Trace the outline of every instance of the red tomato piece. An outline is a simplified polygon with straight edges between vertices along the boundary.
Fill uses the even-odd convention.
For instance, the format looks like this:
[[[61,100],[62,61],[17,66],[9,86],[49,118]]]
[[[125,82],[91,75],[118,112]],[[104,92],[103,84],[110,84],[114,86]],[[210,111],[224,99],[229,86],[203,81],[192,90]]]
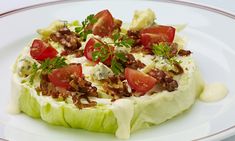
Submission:
[[[55,57],[57,57],[55,56],[59,53],[52,47],[50,46],[46,48],[40,56],[38,56],[37,60],[44,60],[50,58],[51,59]]]
[[[87,28],[88,29],[93,31],[91,32],[95,35],[98,35],[102,37],[109,36],[110,36],[114,29],[114,19],[110,12],[107,10],[103,10],[99,12],[93,17],[98,20],[93,24],[89,24]]]
[[[94,51],[94,47],[95,43],[99,43],[93,38],[90,38],[88,42],[86,44],[84,50],[84,56],[90,61],[92,61],[92,52]]]
[[[71,87],[69,83],[70,79],[70,76],[73,75],[77,77],[81,77],[82,75],[82,66],[79,64],[74,64],[72,65],[66,66],[62,68],[60,68],[53,70],[51,74],[48,75],[49,79],[51,82],[53,84],[58,87],[63,87],[61,88],[69,89]]]
[[[147,48],[151,48],[151,45],[155,43],[157,44],[161,42],[167,42],[172,43],[174,39],[175,33],[175,28],[170,26],[156,25],[158,26],[153,26],[143,29],[140,34],[141,34],[141,43]]]
[[[34,59],[42,61],[48,58],[53,59],[51,58],[57,57],[55,56],[59,53],[52,47],[50,47],[52,46],[46,43],[41,40],[37,39],[35,39],[32,44],[31,48],[30,49],[30,54]]]
[[[95,44],[98,43],[103,44],[102,41],[99,40],[94,38],[90,38],[85,47],[84,51],[84,55],[89,61],[93,61],[92,58],[92,53],[95,51],[100,51],[100,49],[101,47],[105,47],[107,46],[102,46],[100,47],[94,48]],[[110,55],[103,63],[107,65],[110,65],[111,64],[112,56]],[[110,52],[114,50],[114,47],[108,47],[108,49]],[[100,60],[99,58],[97,61],[94,62],[96,63],[100,62]]]
[[[125,68],[125,78],[126,78],[128,83],[132,89],[136,90],[138,92],[146,93],[148,91],[153,88],[157,81],[156,79],[144,73],[137,70],[136,70],[129,68]]]

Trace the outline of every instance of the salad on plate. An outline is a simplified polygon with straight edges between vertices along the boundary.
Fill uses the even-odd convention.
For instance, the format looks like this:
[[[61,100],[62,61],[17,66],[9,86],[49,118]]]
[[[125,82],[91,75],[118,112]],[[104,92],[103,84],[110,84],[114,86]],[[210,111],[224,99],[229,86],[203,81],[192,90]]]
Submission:
[[[11,105],[11,111],[16,113],[22,112],[34,118],[40,118],[44,121],[50,124],[74,128],[80,128],[91,131],[109,133],[115,134],[118,138],[125,139],[129,138],[131,133],[143,128],[147,128],[164,122],[172,118],[190,108],[194,103],[197,98],[203,91],[205,85],[200,73],[199,69],[193,58],[190,50],[185,49],[184,41],[178,33],[183,27],[177,26],[163,25],[157,22],[155,14],[151,9],[143,10],[135,11],[133,19],[130,23],[125,23],[121,20],[113,17],[109,10],[102,10],[96,14],[92,14],[86,17],[82,22],[76,21],[71,22],[59,20],[53,22],[50,26],[37,30],[39,36],[33,39],[23,50],[17,59],[13,67],[13,76],[12,85],[13,89]]]

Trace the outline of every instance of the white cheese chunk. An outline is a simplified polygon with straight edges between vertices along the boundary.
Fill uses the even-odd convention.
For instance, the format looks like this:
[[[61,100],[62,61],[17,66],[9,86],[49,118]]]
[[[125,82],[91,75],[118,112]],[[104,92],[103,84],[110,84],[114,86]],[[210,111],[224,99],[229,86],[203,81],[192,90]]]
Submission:
[[[146,27],[151,26],[154,22],[154,21],[156,18],[155,14],[151,9],[147,9],[145,10],[136,10],[134,14],[134,16],[131,23],[130,28],[132,30],[139,30]]]
[[[94,79],[99,80],[105,79],[109,77],[110,76],[114,75],[112,71],[112,70],[102,63],[100,63],[96,65],[93,69],[93,75]]]

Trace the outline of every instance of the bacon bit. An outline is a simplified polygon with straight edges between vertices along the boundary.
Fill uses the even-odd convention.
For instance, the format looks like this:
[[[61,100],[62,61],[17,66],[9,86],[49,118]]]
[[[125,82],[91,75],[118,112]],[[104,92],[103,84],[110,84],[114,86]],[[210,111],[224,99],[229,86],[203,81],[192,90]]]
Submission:
[[[97,88],[91,85],[91,82],[90,82],[84,79],[86,78],[83,77],[73,77],[71,81],[70,82],[71,87],[72,85],[72,90],[70,91],[75,91],[81,93],[83,93],[88,96],[98,97]]]
[[[78,58],[84,56],[84,51],[82,50],[77,50],[75,53],[76,57]]]
[[[134,40],[133,47],[141,47],[142,46],[140,38],[140,31],[136,31],[128,30],[127,33],[128,37]]]
[[[161,90],[166,90],[170,92],[176,90],[174,89],[178,88],[178,84],[176,80],[175,80],[168,74],[161,70],[157,69],[153,69],[151,70],[149,71],[151,72],[148,72],[149,75],[153,77],[157,80],[157,84],[159,84]]]
[[[89,107],[93,107],[97,105],[97,102],[93,101],[90,101],[88,97],[85,97],[82,95],[77,94],[79,95],[74,95],[72,98],[74,105],[80,109]],[[85,101],[89,102],[87,104],[81,103],[81,99],[83,98],[87,100]]]
[[[71,50],[76,50],[80,48],[81,46],[80,40],[76,35],[74,32],[70,31],[67,27],[64,27],[60,29],[56,32],[51,34],[50,36],[51,40],[56,41],[54,42],[58,42],[66,48],[64,49]]]
[[[144,48],[143,46],[136,46],[131,48],[131,53],[141,53],[145,54],[154,55],[154,54],[151,49]]]
[[[169,72],[174,74],[175,75],[179,75],[183,73],[184,73],[184,71],[180,64],[179,63],[175,63],[173,64],[175,69],[176,69],[176,71],[174,70],[170,70]]]
[[[131,54],[126,54],[127,61],[126,61],[124,65],[126,66],[124,67],[128,67],[133,69],[144,68],[145,66],[146,65],[139,60],[135,60],[134,56]]]
[[[133,39],[140,39],[140,31],[136,31],[128,30],[127,33],[127,35]]]
[[[103,87],[107,94],[113,97],[112,101],[113,101],[120,98],[125,97],[130,97],[132,95],[128,90],[128,88],[127,83],[122,81],[123,77],[124,76],[112,76],[107,79],[103,80]]]
[[[69,96],[71,95],[71,92],[67,91],[67,90],[62,88],[56,87],[46,79],[49,79],[45,77],[47,77],[45,74],[42,78],[41,82],[40,83],[40,87],[36,89],[38,90],[38,91],[42,93],[42,95],[47,96],[51,96],[51,97],[56,99],[61,98],[64,100]]]
[[[144,47],[143,46],[139,47],[140,46],[136,46],[131,48],[131,53],[136,53],[143,52],[144,51]]]
[[[180,51],[179,49],[178,55],[181,56],[189,56],[192,52],[189,50],[185,50],[181,49]]]
[[[124,75],[122,73],[121,75],[115,76],[110,76],[108,79],[110,80],[107,82],[111,82],[117,84],[118,84],[119,81],[124,81],[126,79]]]
[[[80,78],[74,77],[72,76],[70,83],[71,87],[72,86],[71,90],[65,90],[67,89],[57,87],[50,83],[47,75],[43,75],[40,83],[40,87],[36,89],[38,90],[37,91],[42,93],[42,95],[46,96],[50,96],[55,99],[57,99],[61,98],[64,100],[65,100],[70,96],[71,96],[74,104],[79,108],[91,107],[96,105],[96,101],[92,101],[88,98],[89,96],[94,97],[98,97],[97,88],[90,85],[92,83],[84,79],[84,77],[78,77]],[[87,102],[87,104],[81,103],[81,99],[84,98]]]
[[[60,55],[63,56],[71,55],[72,54],[76,54],[74,55],[78,58],[84,56],[84,54],[83,50],[78,50],[80,49],[76,50],[73,51],[71,50],[66,50],[62,51]]]
[[[164,71],[157,69],[153,69],[149,71],[148,74],[156,79],[158,81],[155,83],[163,83],[164,81],[165,76],[166,78],[166,73]]]
[[[174,91],[178,86],[178,85],[177,81],[172,78],[173,77],[167,76],[166,76],[164,80],[165,80],[165,83],[162,83],[163,90],[164,89],[165,89],[170,92]]]
[[[62,51],[60,55],[62,56],[66,56],[70,54],[69,50],[65,50],[63,51]]]
[[[178,44],[177,43],[173,43],[169,45],[170,47],[169,55],[167,55],[171,58],[177,55],[178,49]],[[169,43],[168,42],[168,44],[169,44]]]

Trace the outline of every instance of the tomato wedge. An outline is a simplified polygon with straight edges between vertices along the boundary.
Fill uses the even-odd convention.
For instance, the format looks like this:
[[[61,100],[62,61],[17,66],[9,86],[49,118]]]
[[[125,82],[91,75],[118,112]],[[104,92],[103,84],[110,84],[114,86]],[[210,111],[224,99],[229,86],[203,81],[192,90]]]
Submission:
[[[92,61],[92,52],[94,51],[94,47],[95,43],[97,43],[99,42],[94,39],[94,38],[90,38],[88,42],[86,44],[84,50],[84,56],[90,61]]]
[[[32,44],[31,48],[30,49],[30,54],[34,59],[42,61],[48,58],[53,59],[51,58],[57,57],[55,56],[59,53],[52,47],[50,47],[52,46],[46,43],[41,40],[37,39],[35,39]]]
[[[95,48],[94,47],[96,43],[104,44],[102,43],[103,42],[99,40],[94,38],[90,38],[86,45],[85,44],[84,55],[89,61],[93,61],[92,58],[92,53],[95,51],[100,51],[100,48],[103,47],[105,46],[103,46]],[[110,65],[111,63],[112,56],[110,55],[103,63],[107,65]],[[114,50],[114,48],[110,47],[108,47],[108,49],[110,52]],[[100,62],[100,60],[99,58],[97,61],[94,62],[96,63]]]
[[[151,45],[155,43],[166,42],[172,43],[174,39],[175,33],[175,28],[170,26],[156,25],[154,26],[153,26],[143,29],[140,34],[141,34],[141,43],[147,48],[151,48]]]
[[[156,79],[148,75],[137,70],[136,70],[129,68],[125,68],[125,78],[126,78],[128,83],[132,89],[136,90],[138,92],[146,93],[148,91],[153,88],[157,81]]]
[[[71,78],[71,75],[73,75],[77,77],[81,77],[82,75],[82,66],[79,64],[74,64],[72,65],[66,66],[62,68],[59,68],[54,70],[48,75],[49,79],[51,82],[53,84],[58,87],[65,88],[65,89],[69,89],[71,87],[69,83]]]
[[[114,23],[114,19],[110,12],[108,11],[110,10],[103,10],[99,12],[93,17],[98,20],[93,24],[89,24],[87,27],[87,29],[91,30],[94,35],[98,35],[102,37],[109,36],[110,36],[114,29],[115,24]]]

